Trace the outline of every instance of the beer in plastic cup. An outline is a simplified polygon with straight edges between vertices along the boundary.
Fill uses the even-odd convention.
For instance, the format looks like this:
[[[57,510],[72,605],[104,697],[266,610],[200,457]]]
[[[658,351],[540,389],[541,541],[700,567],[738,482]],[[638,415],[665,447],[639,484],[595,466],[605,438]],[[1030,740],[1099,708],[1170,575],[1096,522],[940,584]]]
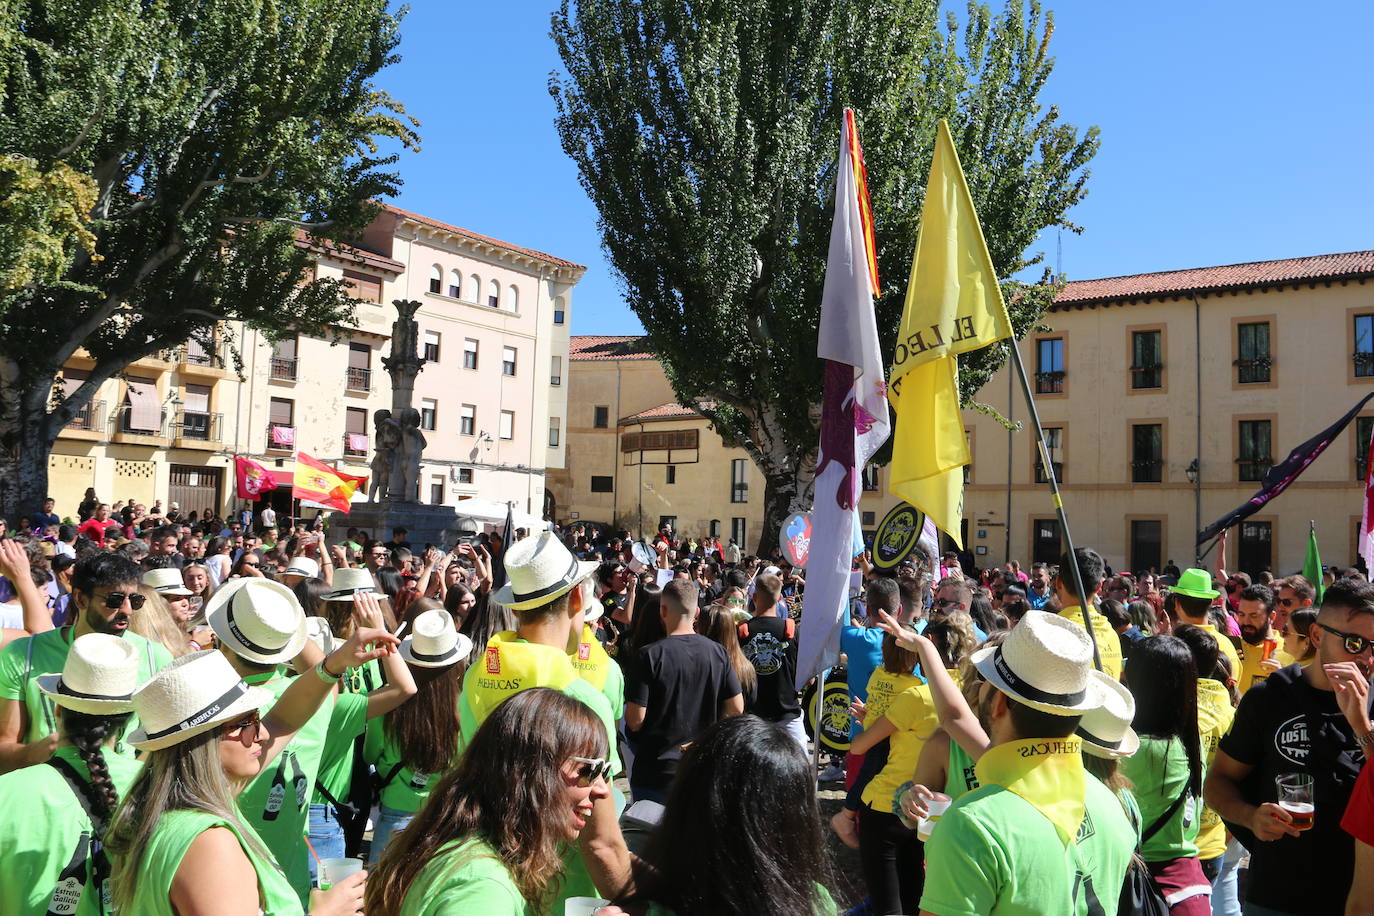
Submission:
[[[318,887],[322,890],[328,890],[334,884],[363,869],[363,861],[359,858],[325,858],[319,860],[317,868]]]
[[[1315,808],[1312,776],[1305,774],[1285,774],[1275,778],[1278,795],[1278,804],[1291,817],[1291,827],[1302,832],[1313,827]]]
[[[926,805],[928,812],[927,817],[923,818],[918,822],[917,829],[918,839],[923,842],[928,841],[935,826],[940,818],[950,806],[952,802],[951,797],[943,793],[933,793],[933,798],[927,800]]]

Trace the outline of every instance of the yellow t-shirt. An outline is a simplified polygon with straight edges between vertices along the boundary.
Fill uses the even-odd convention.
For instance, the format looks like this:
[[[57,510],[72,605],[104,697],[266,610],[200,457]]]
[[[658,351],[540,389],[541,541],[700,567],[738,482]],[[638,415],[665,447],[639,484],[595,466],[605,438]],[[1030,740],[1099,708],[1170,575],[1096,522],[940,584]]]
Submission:
[[[1210,634],[1216,639],[1221,653],[1229,659],[1231,675],[1239,683],[1241,676],[1241,661],[1235,649],[1233,641],[1228,634],[1221,632],[1212,624],[1198,625],[1204,631]]]
[[[1197,714],[1200,737],[1205,766],[1210,771],[1220,740],[1230,729],[1234,714],[1229,693],[1224,685],[1212,679],[1199,679],[1197,686]],[[1226,828],[1218,814],[1208,807],[1203,807],[1196,842],[1199,851],[1198,858],[1205,861],[1224,854],[1226,847]]]
[[[907,689],[924,683],[922,679],[913,674],[893,674],[880,665],[870,677],[867,686],[866,712],[864,726],[866,727],[877,721],[878,717],[885,715],[893,700]]]
[[[888,762],[880,773],[872,779],[862,794],[862,800],[876,810],[891,813],[894,793],[899,786],[912,778],[924,745],[939,725],[930,689],[926,684],[917,684],[906,689],[893,698],[884,715],[897,728],[889,740]],[[870,715],[868,719],[870,724],[876,720]]]
[[[1090,610],[1089,618],[1092,624],[1093,635],[1097,645],[1103,672],[1114,679],[1120,680],[1123,669],[1123,662],[1120,638],[1104,615],[1094,608]],[[1082,626],[1083,622],[1082,612],[1078,606],[1070,606],[1059,611],[1060,616]]]
[[[1263,645],[1252,645],[1242,640],[1240,647],[1241,655],[1237,686],[1242,695],[1256,683],[1266,679],[1273,670],[1262,666]],[[1293,664],[1295,660],[1284,651],[1281,642],[1272,657],[1283,667]]]

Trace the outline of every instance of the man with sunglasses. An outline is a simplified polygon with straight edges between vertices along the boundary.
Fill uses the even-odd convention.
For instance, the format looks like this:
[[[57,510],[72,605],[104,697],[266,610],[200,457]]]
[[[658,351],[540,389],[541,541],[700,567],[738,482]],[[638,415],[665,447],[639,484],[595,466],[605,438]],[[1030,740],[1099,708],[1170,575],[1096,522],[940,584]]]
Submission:
[[[140,667],[139,683],[145,682],[172,659],[166,648],[128,631],[131,616],[142,609],[145,599],[138,591],[140,574],[137,566],[121,553],[103,551],[85,556],[73,570],[71,603],[76,620],[70,625],[11,642],[0,653],[0,773],[46,762],[56,747],[55,715],[52,703],[37,688],[38,677],[61,672],[73,641],[86,633],[101,633],[121,637],[136,646]],[[121,740],[116,746],[117,752],[133,755]],[[126,734],[138,725],[132,716]]]
[[[1300,573],[1276,581],[1277,603],[1275,610],[1274,629],[1282,631],[1287,624],[1292,613],[1303,608],[1312,607],[1315,603],[1316,592],[1314,586]]]
[[[1362,580],[1342,580],[1327,590],[1310,638],[1317,657],[1311,664],[1285,667],[1257,684],[1241,699],[1230,734],[1223,738],[1204,789],[1207,804],[1223,818],[1251,855],[1245,907],[1246,914],[1342,914],[1353,873],[1354,841],[1339,825],[1374,735],[1369,709],[1368,680],[1374,669],[1374,585]],[[1314,784],[1315,815],[1312,828],[1301,832],[1293,826],[1291,815],[1276,803],[1275,777],[1294,773],[1311,776]]]

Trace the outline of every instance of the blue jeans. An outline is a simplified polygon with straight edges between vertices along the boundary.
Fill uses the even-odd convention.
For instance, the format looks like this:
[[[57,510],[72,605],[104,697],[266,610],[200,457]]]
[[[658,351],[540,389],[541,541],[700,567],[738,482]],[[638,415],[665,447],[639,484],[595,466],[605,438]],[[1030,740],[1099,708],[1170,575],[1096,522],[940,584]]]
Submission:
[[[416,812],[393,809],[383,805],[378,805],[379,817],[374,823],[373,836],[369,851],[367,863],[369,867],[376,864],[389,843],[394,833],[406,827],[414,817]]]
[[[315,854],[307,857],[312,884],[315,880],[317,869],[316,856],[322,859],[329,858],[342,858],[345,854],[345,836],[334,807],[327,804],[310,804],[309,809],[309,842]]]
[[[1213,916],[1241,916],[1241,906],[1238,897],[1238,866],[1246,851],[1239,841],[1231,837],[1221,861],[1220,871],[1212,883],[1211,903]]]

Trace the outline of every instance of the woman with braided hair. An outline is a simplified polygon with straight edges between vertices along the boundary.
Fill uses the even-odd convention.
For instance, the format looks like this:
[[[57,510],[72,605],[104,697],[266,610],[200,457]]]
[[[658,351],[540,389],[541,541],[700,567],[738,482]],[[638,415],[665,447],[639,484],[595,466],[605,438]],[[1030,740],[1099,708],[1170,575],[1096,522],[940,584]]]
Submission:
[[[37,678],[40,691],[56,706],[57,746],[51,760],[0,776],[0,810],[23,812],[23,828],[0,831],[0,867],[9,878],[0,883],[0,913],[24,916],[52,913],[100,916],[109,912],[107,883],[110,867],[103,848],[103,836],[117,803],[139,771],[141,764],[122,755],[105,753],[122,733],[132,709],[131,695],[139,680],[139,655],[134,646],[118,636],[91,633],[74,640],[62,673]]]

